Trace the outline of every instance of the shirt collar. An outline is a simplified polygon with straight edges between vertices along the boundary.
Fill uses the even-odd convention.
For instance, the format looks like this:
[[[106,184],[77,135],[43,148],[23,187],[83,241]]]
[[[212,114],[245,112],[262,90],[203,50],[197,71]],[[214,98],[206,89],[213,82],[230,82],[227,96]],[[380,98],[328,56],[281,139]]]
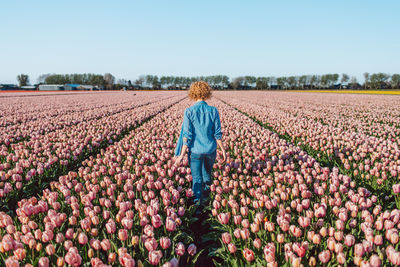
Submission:
[[[202,100],[203,101],[199,101],[195,103],[195,105],[204,104],[208,105],[207,104],[206,102]]]

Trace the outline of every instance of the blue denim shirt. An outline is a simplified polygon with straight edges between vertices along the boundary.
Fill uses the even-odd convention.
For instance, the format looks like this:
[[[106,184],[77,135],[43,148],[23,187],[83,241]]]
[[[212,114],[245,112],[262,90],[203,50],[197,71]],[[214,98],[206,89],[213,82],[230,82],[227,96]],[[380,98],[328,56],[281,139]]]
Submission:
[[[183,145],[187,145],[191,153],[200,154],[209,154],[215,151],[217,147],[216,141],[222,138],[221,126],[219,113],[216,107],[210,106],[204,101],[199,101],[184,111],[184,118],[180,135],[175,152],[176,156],[180,154]]]

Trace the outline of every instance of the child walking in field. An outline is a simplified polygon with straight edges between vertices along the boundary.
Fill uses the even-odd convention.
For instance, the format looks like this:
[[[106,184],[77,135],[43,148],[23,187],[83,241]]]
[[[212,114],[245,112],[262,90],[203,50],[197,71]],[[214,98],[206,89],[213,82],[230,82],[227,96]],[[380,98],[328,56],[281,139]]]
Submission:
[[[226,161],[226,154],[221,140],[222,136],[219,113],[217,108],[209,105],[204,101],[211,97],[211,88],[208,83],[201,81],[193,83],[190,87],[188,95],[190,99],[196,101],[195,104],[185,110],[183,123],[181,132],[175,152],[175,164],[179,166],[186,153],[187,153],[193,179],[192,188],[194,195],[194,202],[197,207],[196,214],[202,213],[202,206],[206,198],[209,194],[211,182],[211,173],[216,157],[216,150],[218,145],[222,151],[223,161]]]

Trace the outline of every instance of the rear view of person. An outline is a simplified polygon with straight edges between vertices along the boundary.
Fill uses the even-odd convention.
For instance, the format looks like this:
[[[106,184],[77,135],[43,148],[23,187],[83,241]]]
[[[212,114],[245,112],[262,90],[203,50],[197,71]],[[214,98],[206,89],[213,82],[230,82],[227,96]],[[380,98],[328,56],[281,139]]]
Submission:
[[[204,101],[211,97],[211,87],[205,81],[194,82],[190,87],[189,94],[190,99],[196,101],[195,104],[184,110],[184,118],[180,135],[175,153],[175,164],[179,166],[182,160],[187,153],[193,179],[192,185],[192,189],[194,193],[194,202],[197,207],[196,214],[200,214],[204,202],[209,194],[211,182],[211,173],[216,157],[216,150],[218,145],[222,151],[223,161],[226,161],[226,154],[221,140],[222,136],[219,113],[217,108],[209,105]]]

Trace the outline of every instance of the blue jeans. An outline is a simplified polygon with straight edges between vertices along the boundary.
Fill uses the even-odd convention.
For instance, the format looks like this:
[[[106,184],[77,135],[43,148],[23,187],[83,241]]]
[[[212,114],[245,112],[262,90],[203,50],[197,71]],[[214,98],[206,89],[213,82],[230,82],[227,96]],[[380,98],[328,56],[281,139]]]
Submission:
[[[204,193],[207,192],[208,194],[211,183],[211,174],[216,157],[216,151],[209,154],[201,154],[189,153],[189,160],[191,172],[193,178],[192,185],[192,189],[194,193],[194,202],[197,204],[202,204],[204,200]]]

